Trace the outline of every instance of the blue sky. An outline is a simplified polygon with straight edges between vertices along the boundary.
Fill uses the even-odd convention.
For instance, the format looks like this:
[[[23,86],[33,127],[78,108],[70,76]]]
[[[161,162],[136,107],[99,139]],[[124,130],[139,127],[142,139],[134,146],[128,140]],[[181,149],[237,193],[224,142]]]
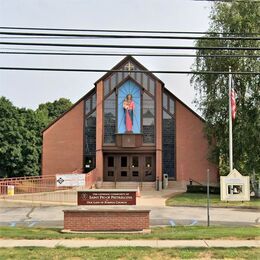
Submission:
[[[38,27],[96,29],[148,30],[195,31],[207,31],[209,24],[210,2],[185,0],[87,0],[0,0],[0,26]],[[35,109],[42,102],[53,101],[61,97],[69,98],[72,102],[76,101],[93,87],[94,82],[104,74],[102,73],[45,72],[15,71],[0,71],[0,96],[4,96],[11,100],[16,106]],[[110,69],[124,57],[84,56],[79,57],[55,56],[0,55],[0,66],[45,67]],[[188,105],[194,109],[192,101],[196,95],[190,83],[190,76],[184,75],[176,75],[156,74],[174,94]],[[147,57],[136,57],[137,60],[150,70],[190,70],[194,58],[169,58]],[[145,40],[98,40],[88,39],[86,40],[60,40],[56,42],[66,43],[70,42],[127,44],[154,45],[159,44],[164,45],[193,45],[193,41]],[[176,53],[187,53],[187,51],[172,51]],[[7,48],[7,46],[0,46],[0,49]]]

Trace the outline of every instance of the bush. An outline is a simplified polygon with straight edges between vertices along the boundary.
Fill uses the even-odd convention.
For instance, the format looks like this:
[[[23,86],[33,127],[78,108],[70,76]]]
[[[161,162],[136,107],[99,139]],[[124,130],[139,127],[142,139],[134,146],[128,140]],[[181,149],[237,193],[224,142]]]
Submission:
[[[192,193],[207,193],[207,186],[199,185],[187,185],[187,192]],[[213,194],[220,194],[220,187],[218,187],[210,186],[209,189],[210,193]]]

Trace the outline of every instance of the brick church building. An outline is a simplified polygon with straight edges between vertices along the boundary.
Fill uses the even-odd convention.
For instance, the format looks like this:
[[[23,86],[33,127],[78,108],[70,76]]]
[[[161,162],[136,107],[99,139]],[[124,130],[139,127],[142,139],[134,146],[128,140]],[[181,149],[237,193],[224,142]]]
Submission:
[[[203,132],[204,120],[168,90],[164,83],[131,56],[127,56],[110,71],[97,81],[94,88],[85,95],[68,110],[48,126],[43,132],[42,165],[42,176],[69,173],[79,173],[92,174],[97,184],[101,186],[107,183],[116,183],[129,182],[157,184],[160,190],[163,177],[167,173],[169,181],[182,184],[192,180],[202,183],[206,183],[206,170],[210,168],[211,176],[211,182],[217,182],[218,176],[218,168],[207,160],[209,149],[207,140]]]

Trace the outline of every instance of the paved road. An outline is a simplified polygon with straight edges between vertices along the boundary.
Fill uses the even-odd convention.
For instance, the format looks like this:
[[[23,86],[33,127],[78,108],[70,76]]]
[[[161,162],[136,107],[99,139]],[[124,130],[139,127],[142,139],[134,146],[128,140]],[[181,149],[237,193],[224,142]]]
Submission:
[[[42,227],[46,226],[53,227],[63,227],[63,210],[68,209],[75,208],[75,206],[43,206],[41,207],[28,205],[14,204],[10,205],[3,202],[0,203],[0,226],[29,226]],[[207,216],[206,208],[200,207],[160,207],[162,206],[152,207],[144,206],[141,208],[150,208],[151,210],[150,217],[152,226],[157,225],[169,225],[169,220],[172,218],[177,225],[186,225],[195,224],[202,225],[206,224]],[[260,214],[259,210],[234,208],[210,208],[210,218],[212,224],[229,225],[237,226],[240,225],[247,226],[260,224]]]

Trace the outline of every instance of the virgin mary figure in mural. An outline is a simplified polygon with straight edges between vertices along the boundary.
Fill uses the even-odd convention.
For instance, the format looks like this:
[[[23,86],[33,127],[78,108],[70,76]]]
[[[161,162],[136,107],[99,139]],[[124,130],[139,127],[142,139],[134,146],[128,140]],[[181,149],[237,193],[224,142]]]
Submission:
[[[132,95],[130,94],[128,94],[124,100],[123,105],[125,116],[125,122],[126,132],[132,132],[133,130],[133,115],[135,107],[134,101],[132,99]]]

